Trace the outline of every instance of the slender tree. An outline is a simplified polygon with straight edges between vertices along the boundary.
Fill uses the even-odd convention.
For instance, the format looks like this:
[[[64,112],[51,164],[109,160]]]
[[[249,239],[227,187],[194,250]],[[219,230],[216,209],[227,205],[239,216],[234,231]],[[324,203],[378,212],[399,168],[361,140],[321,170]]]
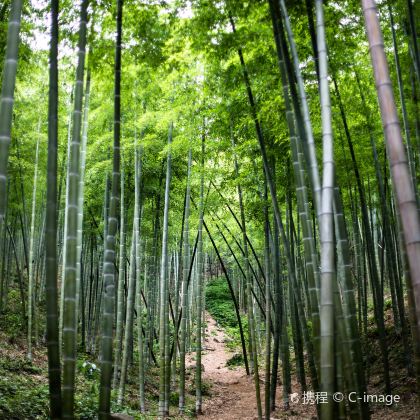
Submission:
[[[405,149],[403,141],[390,78],[388,65],[385,53],[383,39],[376,8],[375,0],[362,0],[366,31],[369,43],[370,52],[382,119],[382,123],[385,134],[386,145],[392,180],[400,215],[408,261],[414,299],[418,337],[420,337],[420,222],[417,207],[417,203]]]
[[[117,11],[116,26],[117,30],[116,39],[115,58],[114,103],[114,135],[113,158],[112,188],[110,202],[110,206],[107,223],[108,227],[107,233],[104,238],[105,240],[105,246],[103,262],[103,304],[102,321],[101,344],[101,372],[99,406],[99,419],[108,419],[110,411],[110,403],[112,371],[113,330],[114,318],[115,294],[115,246],[118,221],[117,217],[120,198],[120,140],[121,118],[121,56],[123,0],[117,0]]]
[[[30,235],[29,254],[29,265],[28,298],[28,352],[27,356],[29,361],[32,361],[32,346],[33,324],[34,304],[36,304],[34,289],[34,280],[35,275],[34,270],[35,268],[34,253],[35,219],[36,209],[37,183],[38,177],[38,165],[40,134],[41,124],[39,120],[38,127],[38,137],[36,145],[34,174],[32,202],[31,223]]]
[[[328,403],[321,406],[321,418],[327,420],[333,420],[333,409],[332,394],[334,390],[334,319],[333,286],[335,282],[335,260],[334,255],[335,251],[333,209],[334,185],[335,170],[333,148],[333,136],[331,118],[331,109],[328,79],[328,63],[325,36],[323,5],[322,0],[316,0],[317,39],[319,59],[319,70],[323,149],[323,168],[322,193],[320,219],[321,263],[320,322],[321,326],[320,359],[320,368],[321,390],[328,393]]]
[[[2,87],[0,97],[0,236],[2,233],[3,220],[5,216],[7,201],[7,171],[9,151],[9,147],[11,139],[12,115],[13,109],[15,85],[18,60],[19,38],[21,14],[23,0],[12,0],[8,25],[7,40],[4,68],[2,76]]]
[[[140,410],[143,414],[145,411],[145,369],[144,356],[143,325],[143,312],[142,295],[144,288],[142,288],[141,275],[141,270],[142,256],[140,247],[141,243],[141,209],[142,205],[140,184],[142,175],[142,145],[138,150],[137,137],[135,134],[135,203],[134,214],[136,249],[135,248],[136,271],[136,283],[137,303],[136,307],[137,311],[137,335],[138,343],[139,365],[139,396]]]
[[[57,61],[58,53],[58,24],[59,4],[58,0],[51,0],[51,33],[49,59],[49,90],[48,113],[48,148],[47,181],[46,229],[45,236],[46,250],[45,254],[46,296],[47,327],[46,331],[47,339],[49,386],[50,414],[52,419],[61,419],[61,374],[58,323],[57,258],[57,159],[58,133],[58,65]]]
[[[120,363],[123,340],[123,328],[124,310],[125,286],[126,268],[125,270],[126,258],[125,219],[124,215],[125,211],[124,204],[125,204],[124,197],[124,169],[122,166],[121,173],[121,183],[120,206],[120,237],[119,262],[117,296],[117,302],[116,306],[117,310],[115,340],[115,345],[116,349],[115,351],[114,366],[113,387],[116,388],[120,370],[121,362]]]
[[[251,363],[253,367],[254,380],[256,396],[258,417],[262,419],[262,408],[260,391],[260,387],[258,363],[258,354],[255,335],[255,324],[252,294],[251,290],[252,286],[252,281],[250,277],[250,268],[246,228],[246,224],[242,193],[242,189],[239,181],[237,188],[239,201],[241,220],[241,228],[243,236],[244,261],[245,265],[245,282],[247,297],[247,311],[248,323],[249,345]],[[234,158],[235,174],[237,178],[239,175],[239,167],[236,156],[236,153]],[[231,126],[231,137],[232,147],[235,148],[235,145]]]
[[[124,333],[122,359],[121,357],[121,372],[118,393],[118,404],[122,405],[125,389],[129,360],[129,355],[131,348],[133,333],[134,306],[136,282],[136,233],[137,227],[135,221],[133,224],[131,244],[130,261],[130,266],[128,283],[127,298]]]
[[[197,278],[197,311],[196,334],[196,366],[195,375],[196,397],[196,401],[195,410],[197,415],[202,414],[202,369],[201,365],[202,357],[202,332],[203,312],[202,301],[204,277],[204,266],[203,262],[204,258],[203,251],[203,235],[204,203],[204,167],[205,145],[205,126],[203,123],[203,130],[202,139],[200,177],[200,191],[199,214],[198,237],[197,262],[198,269]]]
[[[83,236],[84,204],[85,175],[86,167],[87,142],[88,138],[88,121],[90,101],[90,96],[91,74],[90,66],[88,66],[86,78],[84,101],[81,142],[80,149],[80,168],[78,192],[78,209],[77,244],[77,264],[76,303],[78,307],[81,302],[83,310],[84,303],[83,294],[82,292],[82,299],[80,299],[80,294],[83,280],[82,259]],[[82,321],[82,325],[84,325],[84,311],[81,310]],[[84,336],[82,333],[82,341]]]
[[[78,308],[77,303],[77,252],[78,208],[78,194],[80,174],[80,152],[82,117],[83,88],[87,23],[87,12],[88,0],[82,0],[80,14],[80,22],[78,46],[78,61],[76,73],[76,84],[74,101],[72,141],[71,143],[69,164],[69,180],[68,191],[69,202],[66,238],[66,259],[64,283],[63,329],[63,414],[63,418],[74,418],[74,404],[76,357]]]
[[[167,163],[165,189],[164,214],[163,227],[161,265],[159,290],[160,294],[159,325],[160,378],[159,383],[159,403],[158,412],[159,416],[163,418],[169,414],[169,408],[167,398],[167,390],[170,385],[167,380],[166,370],[170,368],[170,364],[169,355],[166,349],[169,342],[169,315],[167,309],[169,305],[168,294],[168,276],[169,272],[168,267],[168,234],[169,212],[170,189],[171,175],[171,162],[172,158],[170,149],[168,150]],[[170,148],[172,140],[173,123],[170,123],[169,127],[168,142]]]
[[[188,300],[188,281],[190,262],[189,228],[190,198],[191,189],[190,185],[192,156],[192,152],[189,148],[188,155],[187,178],[184,215],[183,252],[183,271],[181,289],[181,308],[180,337],[180,360],[179,367],[180,371],[179,386],[179,410],[182,415],[185,409],[185,365],[187,315],[188,308],[187,304]]]

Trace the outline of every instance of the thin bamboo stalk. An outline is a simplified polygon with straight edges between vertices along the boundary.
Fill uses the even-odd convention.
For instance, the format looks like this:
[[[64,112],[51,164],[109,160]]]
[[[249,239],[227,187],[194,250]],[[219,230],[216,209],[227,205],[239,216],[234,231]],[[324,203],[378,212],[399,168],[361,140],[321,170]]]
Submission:
[[[161,265],[160,282],[159,335],[160,366],[159,397],[158,415],[163,418],[169,414],[167,396],[167,390],[169,386],[167,382],[166,369],[170,367],[169,355],[166,350],[166,345],[169,340],[169,319],[167,310],[168,304],[168,230],[169,208],[171,173],[171,163],[172,157],[169,149],[167,160],[167,166],[165,188],[165,195],[164,214],[163,227],[162,248]],[[170,148],[172,140],[173,123],[169,125],[168,144]]]
[[[46,216],[45,247],[46,245],[45,261],[46,285],[45,289],[46,297],[46,321],[47,325],[46,329],[47,341],[50,412],[52,420],[61,419],[61,375],[58,319],[57,256],[57,159],[58,133],[58,29],[58,19],[59,7],[58,0],[51,0],[51,35],[49,59],[49,90],[48,113],[48,146]]]
[[[28,297],[28,330],[27,332],[28,348],[27,359],[32,362],[32,347],[33,323],[34,307],[37,303],[34,299],[34,271],[35,267],[34,250],[35,221],[36,205],[37,192],[38,172],[39,145],[40,139],[40,134],[41,120],[38,123],[38,137],[36,145],[34,174],[33,183],[32,205],[30,234],[29,253],[29,264]]]
[[[6,51],[5,56],[4,68],[2,76],[2,87],[0,97],[0,233],[2,233],[2,227],[6,209],[7,197],[7,172],[9,149],[11,138],[12,116],[14,100],[14,95],[18,58],[19,40],[20,24],[23,0],[12,0],[8,26]]]
[[[101,350],[101,373],[99,403],[99,419],[109,419],[111,400],[112,363],[113,343],[113,331],[115,304],[115,246],[118,221],[117,217],[120,198],[120,147],[121,125],[121,65],[122,31],[123,0],[117,0],[117,11],[116,26],[117,30],[115,51],[114,108],[114,133],[112,187],[108,220],[107,235],[104,236],[105,242],[103,269],[103,310],[102,315]]]

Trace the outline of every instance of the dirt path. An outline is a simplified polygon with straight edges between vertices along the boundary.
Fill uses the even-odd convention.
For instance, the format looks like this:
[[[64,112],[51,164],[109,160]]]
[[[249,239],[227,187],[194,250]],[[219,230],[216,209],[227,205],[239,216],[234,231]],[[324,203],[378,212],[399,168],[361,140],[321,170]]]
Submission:
[[[211,398],[206,398],[203,402],[203,409],[204,415],[198,417],[205,419],[254,419],[257,411],[256,407],[254,386],[251,378],[247,377],[244,367],[239,367],[232,369],[226,368],[226,363],[234,354],[229,352],[224,342],[226,338],[222,330],[218,328],[214,319],[207,315],[206,318],[207,324],[205,346],[205,351],[202,358],[202,363],[204,366],[203,378],[212,384],[211,393]]]
[[[212,384],[210,397],[206,397],[203,401],[203,415],[199,416],[200,419],[217,420],[258,420],[254,384],[252,377],[248,377],[243,366],[230,369],[226,367],[226,363],[234,354],[228,350],[225,343],[226,337],[223,331],[207,313],[206,320],[207,325],[206,332],[205,347],[202,358],[202,363],[204,367],[203,379]],[[271,419],[312,419],[315,413],[314,406],[310,407],[299,404],[294,406],[285,413],[280,407],[271,415]],[[277,393],[277,406],[281,407],[282,386],[278,386]],[[261,395],[263,404],[264,399],[263,395],[264,383],[261,379]],[[297,390],[297,384],[293,383],[292,387]]]
[[[252,377],[247,376],[244,367],[226,368],[226,362],[235,354],[227,348],[225,343],[226,337],[222,329],[218,327],[214,319],[206,313],[206,324],[207,322],[205,345],[203,349],[202,364],[204,366],[203,379],[207,382],[211,383],[210,396],[203,399],[203,415],[198,417],[203,420],[258,420],[254,384]],[[316,410],[314,405],[305,405],[300,402],[295,404],[291,403],[289,410],[282,409],[282,386],[278,385],[276,396],[276,411],[271,414],[270,420],[284,419],[303,420],[316,420]],[[414,398],[412,404],[395,408],[383,406],[377,407],[371,419],[391,420],[403,418],[408,419],[420,419],[416,414]],[[300,394],[300,387],[292,377],[292,392]],[[262,379],[260,383],[262,404],[264,404],[264,383]],[[191,359],[188,364],[193,365],[194,363]],[[404,412],[404,416],[400,416]]]

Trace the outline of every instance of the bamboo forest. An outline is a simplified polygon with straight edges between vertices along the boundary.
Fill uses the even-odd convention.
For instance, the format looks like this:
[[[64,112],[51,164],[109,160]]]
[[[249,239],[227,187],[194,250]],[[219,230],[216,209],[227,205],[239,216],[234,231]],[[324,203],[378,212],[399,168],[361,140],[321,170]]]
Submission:
[[[299,419],[342,420],[346,419],[415,420],[420,418],[420,1],[409,0],[0,0],[0,419],[189,419],[250,420]]]

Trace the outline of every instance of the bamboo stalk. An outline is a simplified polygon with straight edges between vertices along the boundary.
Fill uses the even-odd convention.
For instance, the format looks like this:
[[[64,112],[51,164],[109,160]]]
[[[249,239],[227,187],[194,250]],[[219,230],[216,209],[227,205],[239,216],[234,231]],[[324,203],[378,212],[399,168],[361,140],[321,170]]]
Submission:
[[[420,224],[415,194],[401,132],[390,79],[388,65],[384,49],[383,39],[376,8],[375,0],[362,0],[366,31],[369,43],[369,47],[380,107],[383,127],[385,135],[388,158],[390,166],[393,185],[401,217],[401,223],[403,230],[415,306],[416,318],[416,331],[420,338]]]
[[[34,306],[36,305],[34,289],[34,270],[35,268],[34,251],[35,219],[36,207],[38,172],[38,167],[39,149],[41,120],[38,123],[38,137],[36,145],[34,174],[33,183],[32,205],[30,234],[29,253],[29,270],[28,293],[28,329],[27,333],[28,345],[28,350],[27,357],[29,361],[32,361],[32,340],[33,330],[32,326],[33,324]]]
[[[69,166],[69,183],[67,225],[66,239],[67,245],[66,250],[64,288],[63,327],[63,408],[63,418],[74,418],[74,405],[77,333],[77,306],[76,302],[77,294],[77,241],[78,219],[77,213],[80,166],[80,147],[82,116],[83,86],[85,55],[88,0],[82,0],[80,12],[80,22],[78,48],[78,63],[76,73],[76,85],[73,116],[73,127]]]
[[[121,65],[122,31],[123,0],[117,0],[117,10],[116,27],[117,29],[115,51],[114,82],[114,133],[112,187],[108,220],[107,233],[104,237],[105,241],[105,245],[103,263],[103,304],[101,342],[101,373],[99,403],[99,419],[108,419],[110,411],[110,401],[112,374],[113,331],[115,304],[115,246],[118,221],[117,217],[120,198],[120,148],[121,126]]]
[[[58,64],[57,60],[58,54],[58,21],[59,7],[58,0],[51,0],[51,36],[49,58],[49,90],[48,113],[48,147],[46,212],[45,251],[45,265],[46,285],[45,289],[46,299],[46,309],[48,366],[50,414],[53,420],[61,418],[61,376],[58,315],[58,299],[57,276],[58,267],[57,254],[57,160],[58,132]]]
[[[7,201],[7,171],[9,151],[9,147],[11,139],[12,117],[16,76],[18,60],[19,38],[21,14],[23,0],[12,0],[8,26],[6,51],[5,56],[4,68],[2,76],[2,85],[0,97],[0,235],[2,232],[3,220],[5,216]]]

